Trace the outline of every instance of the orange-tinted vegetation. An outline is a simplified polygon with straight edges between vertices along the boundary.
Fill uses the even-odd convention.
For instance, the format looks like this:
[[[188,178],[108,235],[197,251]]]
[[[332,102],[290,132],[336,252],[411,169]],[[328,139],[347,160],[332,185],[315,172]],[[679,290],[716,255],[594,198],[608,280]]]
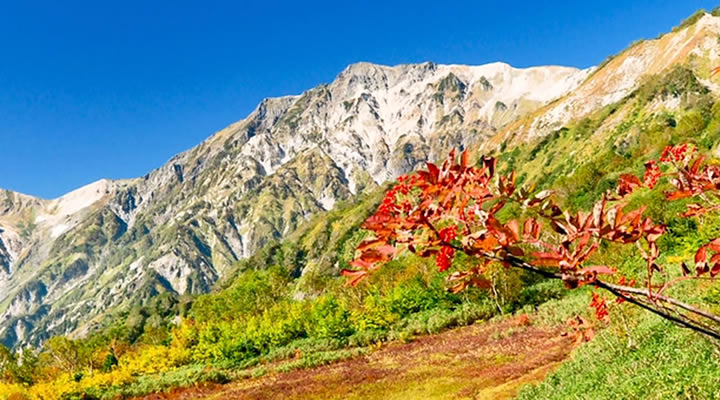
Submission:
[[[277,398],[301,400],[319,399],[396,399],[433,397],[438,399],[477,398],[508,399],[513,397],[523,384],[538,382],[568,355],[573,346],[571,338],[562,335],[562,328],[533,326],[527,316],[520,316],[498,322],[484,323],[456,329],[438,335],[421,337],[410,343],[393,343],[366,355],[320,367],[268,374],[259,378],[251,378],[226,385],[216,385],[180,390],[143,397],[144,400],[228,399],[243,399],[254,400]]]

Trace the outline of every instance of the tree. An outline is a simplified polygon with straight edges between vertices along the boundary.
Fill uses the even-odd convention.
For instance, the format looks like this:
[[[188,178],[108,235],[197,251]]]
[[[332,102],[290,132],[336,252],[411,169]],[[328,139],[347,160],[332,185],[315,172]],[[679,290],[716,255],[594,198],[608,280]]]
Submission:
[[[10,349],[0,344],[0,381],[11,381],[13,368],[17,365],[17,360],[15,356]]]
[[[39,362],[34,350],[28,348],[23,349],[18,358],[18,362],[13,367],[12,373],[14,382],[26,385],[30,385],[34,384],[38,376],[38,370]]]
[[[439,270],[446,271],[451,267],[456,252],[466,253],[471,261],[464,269],[451,273],[448,277],[452,291],[459,292],[471,286],[489,289],[495,285],[488,276],[489,266],[496,262],[507,268],[520,268],[549,278],[562,280],[568,289],[589,285],[606,290],[618,298],[641,307],[684,327],[689,328],[720,340],[720,317],[664,294],[669,287],[691,279],[713,279],[720,271],[720,237],[699,248],[694,259],[694,272],[683,262],[680,278],[669,278],[665,267],[658,264],[660,253],[658,241],[666,232],[666,228],[645,215],[645,205],[629,210],[627,205],[628,195],[643,187],[652,190],[664,176],[676,187],[664,195],[668,201],[690,198],[696,199],[680,217],[691,218],[720,209],[720,166],[709,164],[687,145],[666,148],[659,160],[646,162],[643,180],[630,174],[621,175],[615,191],[605,193],[589,212],[569,213],[558,205],[551,190],[536,191],[534,186],[516,187],[515,171],[503,177],[497,174],[497,159],[484,156],[478,166],[470,165],[467,151],[457,158],[454,151],[440,167],[428,162],[427,170],[400,177],[397,184],[388,191],[377,212],[365,221],[362,227],[375,234],[357,247],[360,256],[349,264],[355,269],[342,270],[350,286],[357,284],[405,249],[422,257],[434,257]],[[597,250],[606,245],[634,245],[647,264],[647,275],[641,287],[627,280],[614,266],[589,264]],[[608,301],[595,292],[591,304],[598,319],[608,319]],[[504,218],[512,204],[524,210],[520,218]]]
[[[39,359],[42,365],[52,377],[61,372],[74,373],[81,367],[81,350],[78,342],[72,340],[66,337],[58,336],[50,339],[45,342],[43,346],[43,351],[39,354]]]

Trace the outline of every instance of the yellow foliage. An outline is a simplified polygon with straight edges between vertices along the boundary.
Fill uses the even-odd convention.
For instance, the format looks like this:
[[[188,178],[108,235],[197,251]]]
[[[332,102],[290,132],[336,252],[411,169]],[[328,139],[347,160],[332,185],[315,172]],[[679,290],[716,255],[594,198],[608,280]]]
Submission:
[[[37,383],[29,388],[21,385],[0,383],[0,400],[4,400],[15,394],[21,394],[32,400],[59,400],[65,395],[73,393],[80,393],[91,388],[107,388],[132,383],[137,376],[152,374],[169,370],[177,365],[179,360],[174,351],[165,346],[157,345],[150,345],[141,347],[131,352],[126,353],[119,361],[119,365],[110,372],[105,373],[100,371],[88,372],[79,382],[74,379],[73,375],[66,373],[59,374],[51,380]]]
[[[22,394],[26,393],[25,389],[27,389],[21,385],[15,384],[8,384],[0,382],[0,399],[4,400],[9,398],[11,395]]]
[[[188,363],[191,358],[191,350],[198,342],[198,328],[196,324],[193,320],[184,320],[177,326],[173,328],[171,345],[169,351],[169,357],[175,365],[180,365]]]
[[[139,348],[139,351],[130,353],[120,360],[118,369],[130,371],[133,375],[142,374],[150,374],[165,371],[175,366],[172,359],[169,357],[170,352],[168,347],[160,345],[150,345]]]

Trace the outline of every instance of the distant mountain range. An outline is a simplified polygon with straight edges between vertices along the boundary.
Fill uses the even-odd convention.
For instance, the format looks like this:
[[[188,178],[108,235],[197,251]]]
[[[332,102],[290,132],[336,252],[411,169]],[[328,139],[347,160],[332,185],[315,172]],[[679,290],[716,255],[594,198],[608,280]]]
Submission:
[[[141,178],[120,181],[100,180],[52,201],[0,190],[0,342],[10,346],[37,344],[52,334],[82,335],[95,327],[107,313],[144,302],[164,291],[177,295],[205,293],[230,272],[234,263],[257,252],[267,243],[287,237],[312,216],[333,208],[337,201],[349,201],[387,181],[444,156],[453,147],[487,151],[541,137],[629,95],[650,76],[684,64],[710,91],[718,93],[718,86],[709,80],[709,69],[720,64],[720,18],[706,14],[657,39],[638,42],[600,66],[586,69],[551,66],[519,69],[500,63],[477,66],[417,64],[390,67],[364,63],[350,65],[331,83],[308,90],[301,95],[264,99],[248,117],[218,132],[193,149],[173,157],[167,164]],[[672,100],[647,107],[673,107]]]

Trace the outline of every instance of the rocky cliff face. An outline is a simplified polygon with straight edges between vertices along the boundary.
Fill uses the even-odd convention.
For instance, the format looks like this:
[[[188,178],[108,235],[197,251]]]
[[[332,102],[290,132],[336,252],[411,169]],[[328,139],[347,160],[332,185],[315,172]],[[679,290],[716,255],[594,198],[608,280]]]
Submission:
[[[684,65],[690,68],[702,83],[716,93],[720,87],[709,78],[711,69],[720,65],[720,18],[704,13],[693,24],[660,36],[656,39],[638,41],[616,56],[611,57],[591,74],[587,80],[559,100],[528,114],[501,129],[495,137],[483,143],[483,147],[494,147],[503,142],[525,142],[544,135],[605,106],[616,102],[628,96],[651,76],[661,75],[676,65]]]

